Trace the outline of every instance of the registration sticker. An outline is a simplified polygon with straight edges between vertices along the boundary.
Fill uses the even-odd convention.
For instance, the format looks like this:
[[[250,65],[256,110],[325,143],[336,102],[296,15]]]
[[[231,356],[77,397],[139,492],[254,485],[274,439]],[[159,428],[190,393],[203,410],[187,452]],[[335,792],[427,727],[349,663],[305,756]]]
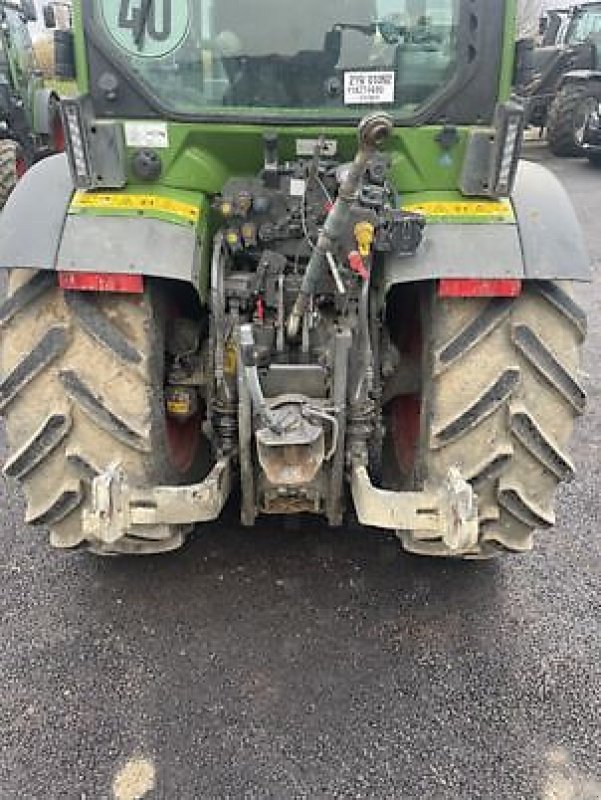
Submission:
[[[347,71],[344,76],[344,105],[365,105],[370,104],[377,105],[394,103],[395,97],[395,83],[396,73],[392,71]]]

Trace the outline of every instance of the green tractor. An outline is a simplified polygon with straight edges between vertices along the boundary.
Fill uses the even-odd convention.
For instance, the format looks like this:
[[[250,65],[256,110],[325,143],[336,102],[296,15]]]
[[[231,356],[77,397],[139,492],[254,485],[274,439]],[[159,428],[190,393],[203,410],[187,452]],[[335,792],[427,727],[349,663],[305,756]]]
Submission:
[[[37,66],[29,30],[28,23],[37,20],[35,5],[29,0],[0,0],[0,208],[4,205],[16,182],[33,163],[40,159],[63,149],[63,135],[58,94],[49,88],[45,87],[43,77]]]
[[[589,2],[575,6],[568,11],[549,13],[548,27],[544,35],[541,47],[534,50],[532,56],[533,79],[518,88],[528,106],[528,123],[547,129],[547,138],[551,151],[558,156],[575,156],[583,154],[583,139],[585,123],[591,107],[598,106],[601,99],[601,2]]]
[[[4,472],[24,484],[28,523],[49,528],[52,545],[104,554],[146,554],[177,549],[196,526],[219,517],[230,496],[247,527],[267,515],[313,515],[340,529],[354,515],[361,525],[395,532],[408,552],[473,559],[532,549],[534,529],[552,527],[555,487],[574,473],[566,448],[574,420],[586,406],[578,368],[587,320],[574,298],[573,283],[589,280],[589,262],[573,209],[559,182],[541,166],[518,161],[525,113],[510,97],[514,56],[514,0],[246,0],[77,0],[73,9],[79,97],[62,102],[68,154],[46,159],[28,172],[11,196],[0,221],[0,266],[10,269],[8,298],[0,309],[1,357],[0,404],[11,446]]]

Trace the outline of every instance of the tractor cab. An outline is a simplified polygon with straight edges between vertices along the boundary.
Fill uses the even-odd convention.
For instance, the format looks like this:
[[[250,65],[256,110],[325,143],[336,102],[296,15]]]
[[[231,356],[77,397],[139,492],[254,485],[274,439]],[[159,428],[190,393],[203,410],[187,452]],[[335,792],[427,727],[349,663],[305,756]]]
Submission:
[[[565,43],[564,42],[570,19],[570,13],[569,9],[547,9],[540,20],[540,26],[539,30],[541,38],[541,48],[546,48]]]
[[[470,17],[456,0],[334,0],[328,3],[310,0],[302,4],[287,3],[285,13],[275,0],[252,0],[243,4],[231,0],[149,4],[98,2],[83,1],[83,19],[90,67],[90,92],[97,113],[129,116],[139,110],[191,119],[216,117],[251,121],[265,116],[290,120],[329,119],[337,124],[356,119],[359,107],[383,107],[409,118],[422,109],[447,105],[451,95],[462,113],[450,113],[459,119],[467,108],[458,97],[459,84],[483,85],[478,91],[485,104],[481,112],[491,117],[495,106],[492,87],[484,92],[484,82],[499,80],[500,55],[499,42],[490,36],[488,60],[472,40],[476,31],[470,30]],[[474,4],[473,20],[482,19],[481,3]],[[502,10],[488,12],[501,25]],[[476,76],[475,60],[483,74]]]
[[[446,88],[458,70],[456,42],[460,24],[457,4],[444,0],[424,5],[424,14],[419,13],[419,4],[386,2],[379,0],[334,0],[325,4],[319,0],[289,5],[284,15],[273,0],[255,0],[242,4],[233,0],[174,5],[169,20],[167,4],[155,4],[144,20],[133,5],[123,4],[118,16],[108,4],[95,4],[87,24],[95,47],[113,54],[118,68],[127,63],[127,72],[164,108],[188,117],[221,109],[251,118],[258,109],[275,109],[279,115],[304,111],[344,119],[349,117],[348,106],[393,104],[407,115]],[[356,71],[374,73],[366,86]]]
[[[571,46],[579,45],[587,41],[595,41],[601,33],[601,3],[596,2],[583,5],[576,6],[573,10],[571,16],[566,32],[565,40],[565,44]]]

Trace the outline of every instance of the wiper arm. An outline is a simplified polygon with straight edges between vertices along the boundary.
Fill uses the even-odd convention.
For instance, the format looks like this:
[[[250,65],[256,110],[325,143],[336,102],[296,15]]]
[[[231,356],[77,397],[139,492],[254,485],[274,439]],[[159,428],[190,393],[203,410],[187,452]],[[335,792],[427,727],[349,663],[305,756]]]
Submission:
[[[153,9],[154,0],[143,0],[136,22],[137,22],[134,34],[134,42],[138,49],[141,50],[143,45],[145,32],[150,14]]]
[[[337,23],[332,27],[336,31],[344,31],[348,30],[358,32],[368,36],[373,36],[379,33],[387,44],[398,44],[400,39],[409,35],[409,29],[405,26],[399,26],[385,18],[372,23],[363,25],[351,23]]]
[[[368,36],[373,35],[377,30],[377,25],[372,23],[364,25],[352,23],[336,23],[332,26],[334,31],[342,31],[349,30],[358,32]]]

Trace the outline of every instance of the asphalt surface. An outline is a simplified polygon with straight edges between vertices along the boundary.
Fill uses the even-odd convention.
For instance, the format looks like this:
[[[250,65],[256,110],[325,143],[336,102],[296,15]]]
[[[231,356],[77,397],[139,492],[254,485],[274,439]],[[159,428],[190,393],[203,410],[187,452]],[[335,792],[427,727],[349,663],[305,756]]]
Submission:
[[[542,147],[529,144],[528,157],[546,160],[569,189],[584,225],[595,264],[597,282],[579,293],[591,316],[587,358],[590,410],[578,427],[574,446],[580,477],[560,492],[557,528],[540,536],[534,554],[482,565],[433,562],[401,554],[393,539],[371,533],[330,531],[319,525],[264,526],[252,532],[225,525],[211,527],[181,553],[151,560],[106,560],[50,552],[41,533],[22,525],[22,498],[13,482],[0,485],[0,800],[136,798],[400,798],[407,800],[599,800],[601,796],[601,667],[599,581],[600,574],[601,322],[601,173],[581,161],[551,161]]]

